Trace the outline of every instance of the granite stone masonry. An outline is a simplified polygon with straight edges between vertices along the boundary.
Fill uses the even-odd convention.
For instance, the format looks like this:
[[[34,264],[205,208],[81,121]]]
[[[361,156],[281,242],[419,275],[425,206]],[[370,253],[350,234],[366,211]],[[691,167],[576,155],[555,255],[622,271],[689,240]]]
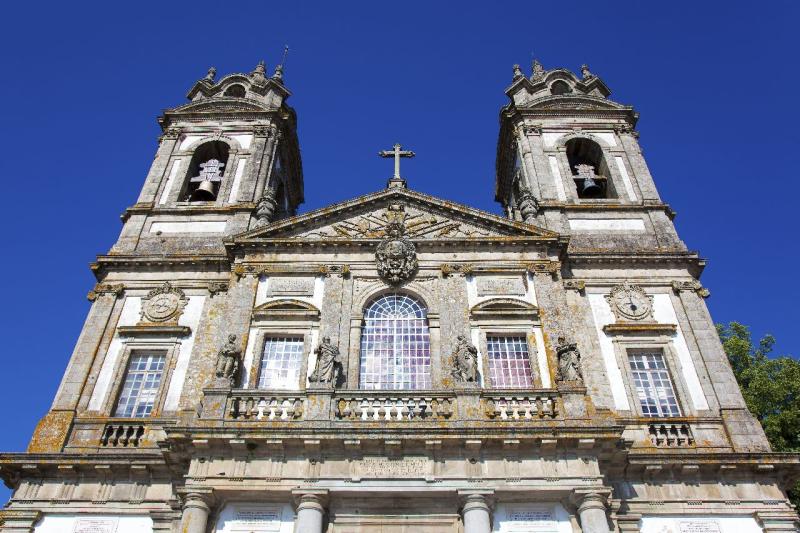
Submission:
[[[0,513],[0,532],[73,533],[181,532],[416,533],[567,532],[726,533],[797,531],[798,517],[784,490],[800,476],[800,457],[772,452],[758,422],[748,412],[705,305],[708,291],[698,282],[705,262],[677,237],[671,208],[661,200],[639,147],[634,108],[611,101],[608,86],[584,64],[579,74],[535,62],[529,77],[516,65],[500,117],[494,196],[502,207],[500,216],[414,191],[414,176],[401,176],[401,158],[415,155],[397,146],[380,154],[394,160],[394,174],[384,189],[311,212],[297,213],[304,194],[296,115],[278,65],[272,77],[262,61],[249,73],[217,77],[213,68],[189,90],[187,103],[167,110],[158,118],[164,132],[138,200],[125,212],[119,241],[92,265],[98,284],[88,293],[92,305],[51,408],[38,425],[26,453],[0,453],[0,475],[14,493]]]

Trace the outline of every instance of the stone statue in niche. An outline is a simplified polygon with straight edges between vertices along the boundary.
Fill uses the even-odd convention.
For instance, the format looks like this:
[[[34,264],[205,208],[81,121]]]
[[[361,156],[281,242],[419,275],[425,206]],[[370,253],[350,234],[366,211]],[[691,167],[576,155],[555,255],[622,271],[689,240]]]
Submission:
[[[386,225],[386,237],[378,246],[375,254],[377,271],[380,277],[389,284],[396,285],[409,280],[417,270],[418,265],[415,246],[405,235],[405,226],[402,222],[392,221]],[[393,219],[398,220],[396,213],[392,213]]]
[[[477,383],[479,379],[477,352],[477,348],[469,341],[465,335],[458,335],[457,342],[452,357],[452,369],[451,373],[457,383]]]
[[[277,200],[277,190],[272,187],[268,187],[257,203],[254,214],[256,221],[255,226],[258,227],[267,225],[273,220],[278,203]]]
[[[314,352],[317,356],[315,368],[308,381],[321,385],[327,385],[331,387],[335,387],[339,381],[345,379],[341,357],[339,349],[331,343],[330,337],[326,336],[322,340],[321,344],[316,348]]]
[[[218,385],[234,387],[237,383],[241,356],[241,350],[239,346],[236,342],[237,336],[232,334],[228,336],[227,341],[218,352],[215,375],[216,375]]]
[[[583,384],[583,378],[581,364],[581,355],[575,343],[566,343],[564,337],[558,339],[559,344],[556,349],[558,358],[558,366],[555,379],[559,382],[566,382],[578,384]]]

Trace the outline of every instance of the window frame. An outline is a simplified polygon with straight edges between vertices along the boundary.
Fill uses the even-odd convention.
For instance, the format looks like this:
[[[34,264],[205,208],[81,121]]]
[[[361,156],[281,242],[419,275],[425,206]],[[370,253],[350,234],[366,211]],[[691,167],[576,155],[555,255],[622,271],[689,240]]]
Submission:
[[[485,372],[483,382],[493,389],[500,390],[517,390],[524,389],[541,388],[542,384],[538,360],[538,350],[536,347],[536,340],[532,328],[531,331],[502,330],[504,331],[489,330],[482,332],[481,338],[481,344],[485,355],[484,372]],[[488,345],[489,337],[511,337],[524,339],[527,349],[528,362],[531,374],[531,380],[529,386],[503,387],[497,386],[493,381],[491,375],[491,368]]]
[[[295,392],[304,390],[307,384],[308,364],[309,357],[311,350],[311,335],[301,332],[279,331],[266,328],[259,332],[259,338],[257,343],[258,351],[254,354],[251,373],[253,386],[248,388],[256,390]],[[286,339],[291,338],[300,340],[301,347],[300,364],[298,370],[298,377],[295,388],[285,388],[281,389],[260,387],[261,375],[261,365],[268,340],[272,338],[279,338]]]
[[[141,420],[151,418],[157,418],[163,415],[166,397],[171,384],[174,369],[180,349],[180,342],[173,340],[163,342],[141,339],[131,339],[123,343],[122,352],[115,366],[112,378],[112,382],[103,405],[103,413],[107,416],[113,418]],[[165,357],[164,367],[160,384],[154,400],[153,408],[148,416],[142,417],[119,417],[114,415],[119,402],[132,355],[146,352],[162,352]]]
[[[360,311],[358,333],[352,345],[355,351],[356,367],[357,371],[354,377],[354,384],[356,389],[362,391],[399,391],[397,392],[430,390],[437,387],[438,370],[437,365],[436,349],[438,345],[438,315],[435,315],[436,327],[436,333],[432,325],[431,311],[425,299],[412,292],[401,290],[388,290],[374,294],[365,302]],[[427,328],[429,361],[429,386],[422,388],[363,388],[361,376],[362,366],[362,349],[364,338],[364,333],[368,322],[367,315],[370,308],[383,298],[394,295],[404,296],[415,301],[424,312],[425,327]]]
[[[249,361],[247,360],[248,354],[245,354],[245,362],[247,373],[246,380],[242,379],[242,387],[251,390],[264,390],[288,392],[302,392],[308,387],[309,362],[313,348],[312,344],[317,332],[316,328],[310,324],[306,326],[296,325],[286,325],[278,323],[270,323],[265,325],[260,325],[256,327]],[[297,384],[295,388],[285,389],[259,389],[261,360],[267,341],[270,337],[294,337],[302,339],[303,351]]]
[[[671,338],[664,336],[647,338],[617,338],[613,341],[617,363],[622,371],[624,381],[631,414],[637,417],[652,420],[659,420],[690,417],[697,415],[691,402],[687,387],[683,378],[682,368],[672,345]],[[653,417],[645,414],[640,403],[633,373],[630,367],[629,353],[636,352],[655,352],[660,351],[664,359],[666,370],[669,376],[680,412],[679,416],[661,417]]]

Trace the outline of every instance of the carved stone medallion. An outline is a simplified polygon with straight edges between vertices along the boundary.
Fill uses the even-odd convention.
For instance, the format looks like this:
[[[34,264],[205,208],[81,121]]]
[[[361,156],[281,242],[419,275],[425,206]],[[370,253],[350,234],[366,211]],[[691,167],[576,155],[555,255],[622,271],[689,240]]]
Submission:
[[[150,291],[144,299],[142,304],[141,319],[144,322],[154,322],[158,323],[171,322],[176,323],[188,300],[184,293],[181,289],[173,287],[169,282],[165,282],[163,285]]]
[[[632,320],[636,321],[641,320],[652,319],[652,297],[648,295],[642,288],[626,281],[619,285],[614,287],[611,292],[606,298],[610,305],[616,317],[617,321],[624,320]]]
[[[402,206],[392,205],[389,209],[390,221],[386,228],[386,236],[378,246],[375,254],[377,271],[380,277],[389,284],[396,285],[411,279],[418,267],[415,245],[405,236],[404,214]]]

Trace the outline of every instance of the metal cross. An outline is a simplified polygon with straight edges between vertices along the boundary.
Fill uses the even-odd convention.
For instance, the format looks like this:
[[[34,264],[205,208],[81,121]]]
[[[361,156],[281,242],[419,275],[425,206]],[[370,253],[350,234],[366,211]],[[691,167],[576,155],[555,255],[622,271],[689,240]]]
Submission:
[[[394,157],[394,173],[393,180],[402,180],[400,173],[400,158],[403,157],[412,158],[416,154],[412,151],[402,150],[401,144],[397,143],[393,145],[393,150],[384,150],[379,152],[379,156],[386,158]]]

